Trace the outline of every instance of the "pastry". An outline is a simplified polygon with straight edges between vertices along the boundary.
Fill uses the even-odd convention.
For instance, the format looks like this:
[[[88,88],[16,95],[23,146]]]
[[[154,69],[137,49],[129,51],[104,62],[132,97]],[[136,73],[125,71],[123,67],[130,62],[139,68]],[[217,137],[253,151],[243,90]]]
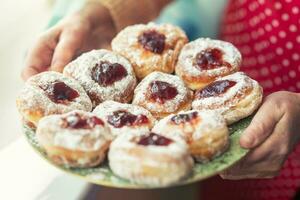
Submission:
[[[36,131],[38,141],[42,148],[44,148],[49,158],[57,164],[69,167],[92,167],[100,164],[104,160],[105,156],[113,137],[105,121],[91,113],[77,110],[64,114],[47,116],[41,119]]]
[[[100,50],[93,50],[89,52],[83,54],[79,57],[67,65],[63,71],[64,75],[69,76],[77,80],[83,87],[91,99],[94,107],[100,103],[106,100],[112,100],[126,103],[131,101],[133,94],[134,89],[136,85],[136,78],[132,67],[130,63],[127,59],[116,53],[106,50],[102,49]]]
[[[154,125],[156,121],[150,112],[142,107],[136,105],[120,103],[113,101],[105,101],[96,107],[93,112],[98,116],[106,121],[110,128],[113,135],[117,136],[123,133],[142,133],[149,132]]]
[[[108,156],[109,161],[109,165],[114,174],[138,184],[151,185],[156,185],[160,186],[173,184],[185,177],[191,172],[193,165],[193,160],[189,154],[187,146],[183,140],[176,139],[171,139],[152,132],[149,132],[143,135],[125,134],[121,135],[114,140],[111,145]]]
[[[141,79],[149,74],[154,71],[159,71],[167,73],[172,73],[174,69],[179,53],[184,44],[188,42],[187,36],[185,34],[183,30],[178,27],[168,24],[159,24],[150,23],[148,24],[140,24],[126,27],[125,29],[118,33],[118,34],[112,41],[112,49],[117,52],[129,59],[132,64],[137,77],[137,78]]]
[[[162,118],[172,113],[176,113],[182,110],[188,110],[191,108],[191,104],[193,95],[191,91],[186,87],[183,82],[179,77],[172,75],[160,72],[152,72],[139,83],[134,92],[133,104],[143,107],[151,112],[154,117],[158,118]]]
[[[190,88],[194,90],[203,88],[204,87],[216,79],[233,73],[239,70],[240,65],[242,60],[241,55],[237,48],[230,43],[223,41],[218,40],[214,40],[207,38],[200,38],[187,44],[183,47],[178,59],[175,69],[176,73],[186,84]]]
[[[236,73],[220,78],[210,84],[204,88],[199,90],[195,94],[195,98],[192,104],[193,109],[200,110],[214,110],[221,113],[229,125],[240,120],[250,115],[258,108],[262,101],[263,95],[262,87],[254,80],[249,77],[243,72],[236,72]]]
[[[32,77],[26,82],[24,87],[21,91],[16,101],[18,109],[24,120],[30,124],[37,126],[39,120],[44,116],[55,114],[59,114],[68,112],[77,109],[87,111],[91,111],[92,107],[91,101],[84,90],[76,80],[66,77],[64,77],[61,73],[48,71],[38,74]]]
[[[229,144],[229,134],[226,122],[221,114],[211,111],[203,111],[189,110],[191,111],[181,112],[177,114],[172,114],[164,118],[158,122],[155,126],[152,131],[167,137],[172,138],[179,137],[185,140],[189,147],[191,154],[197,161],[202,162],[207,162],[220,155],[226,150]]]

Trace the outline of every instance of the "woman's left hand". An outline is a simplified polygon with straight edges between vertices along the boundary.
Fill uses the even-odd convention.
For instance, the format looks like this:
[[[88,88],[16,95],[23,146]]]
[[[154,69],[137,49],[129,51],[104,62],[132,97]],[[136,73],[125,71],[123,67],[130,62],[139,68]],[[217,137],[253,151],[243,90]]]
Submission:
[[[262,105],[254,117],[251,123],[240,138],[240,145],[244,148],[251,149],[247,156],[232,167],[220,174],[222,178],[227,179],[267,178],[271,178],[278,175],[287,157],[299,141],[300,137],[300,94],[281,91],[283,92],[277,92],[270,95],[265,99]]]

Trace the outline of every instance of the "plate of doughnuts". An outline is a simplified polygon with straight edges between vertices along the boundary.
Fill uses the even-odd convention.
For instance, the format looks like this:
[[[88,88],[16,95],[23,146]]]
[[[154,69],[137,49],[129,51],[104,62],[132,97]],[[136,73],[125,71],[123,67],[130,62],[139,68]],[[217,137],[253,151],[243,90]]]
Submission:
[[[190,42],[182,29],[170,24],[158,24],[150,23],[129,26],[119,32],[111,43],[112,50],[100,49],[86,52],[66,65],[62,73],[49,71],[35,75],[27,80],[17,99],[16,103],[24,124],[23,131],[29,143],[39,154],[53,165],[73,175],[79,176],[89,182],[112,187],[127,188],[160,188],[186,184],[206,179],[219,173],[231,166],[247,154],[247,150],[240,147],[239,138],[250,123],[252,116],[261,104],[263,96],[262,88],[259,84],[244,73],[239,71],[242,59],[239,50],[228,42],[206,38],[200,38]]]

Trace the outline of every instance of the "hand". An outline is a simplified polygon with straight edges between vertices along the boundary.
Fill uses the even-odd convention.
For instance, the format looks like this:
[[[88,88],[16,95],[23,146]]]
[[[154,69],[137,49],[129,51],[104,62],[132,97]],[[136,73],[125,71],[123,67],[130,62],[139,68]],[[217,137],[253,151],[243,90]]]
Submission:
[[[22,72],[22,78],[25,80],[31,76],[47,70],[52,70],[61,72],[66,64],[67,64],[77,56],[84,52],[97,48],[107,48],[112,38],[116,32],[108,10],[99,3],[88,3],[79,11],[65,18],[56,25],[42,34],[35,43],[28,53],[25,64],[25,67]]]
[[[242,147],[251,149],[247,156],[229,169],[220,174],[222,178],[227,179],[265,178],[271,178],[278,175],[287,157],[299,141],[300,137],[300,95],[295,93],[287,92],[277,92],[268,96],[254,117],[251,123],[240,138],[240,144]]]

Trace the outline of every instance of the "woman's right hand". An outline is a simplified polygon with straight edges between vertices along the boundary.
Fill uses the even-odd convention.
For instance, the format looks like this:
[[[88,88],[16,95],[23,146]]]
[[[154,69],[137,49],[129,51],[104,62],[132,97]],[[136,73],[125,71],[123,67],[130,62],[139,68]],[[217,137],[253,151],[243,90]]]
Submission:
[[[71,15],[70,15],[63,19],[56,25],[39,36],[37,40],[29,51],[25,63],[25,67],[22,72],[22,78],[25,80],[34,75],[43,71],[52,70],[61,72],[66,64],[82,53],[97,48],[108,48],[110,43],[116,32],[114,25],[108,10],[99,3],[94,3],[87,3],[82,9]]]

